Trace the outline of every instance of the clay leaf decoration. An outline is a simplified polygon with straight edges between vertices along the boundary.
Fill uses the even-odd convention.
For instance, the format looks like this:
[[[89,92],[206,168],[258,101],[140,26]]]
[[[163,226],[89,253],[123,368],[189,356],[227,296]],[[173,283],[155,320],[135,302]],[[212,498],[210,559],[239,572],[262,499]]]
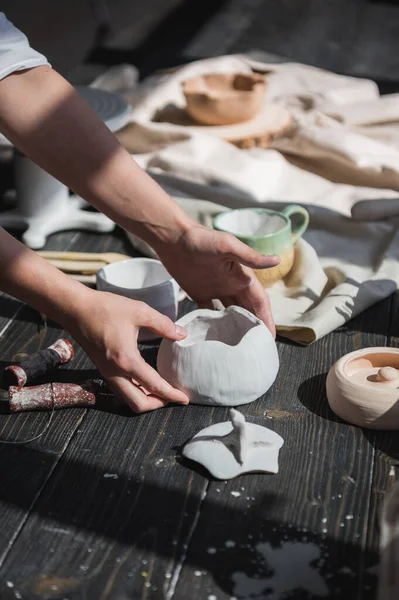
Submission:
[[[229,413],[230,421],[219,423],[203,429],[185,444],[182,453],[185,457],[202,464],[215,478],[223,480],[229,479],[245,473],[255,472],[278,473],[278,453],[284,441],[276,432],[259,425],[245,422],[245,416],[235,409],[230,409]]]

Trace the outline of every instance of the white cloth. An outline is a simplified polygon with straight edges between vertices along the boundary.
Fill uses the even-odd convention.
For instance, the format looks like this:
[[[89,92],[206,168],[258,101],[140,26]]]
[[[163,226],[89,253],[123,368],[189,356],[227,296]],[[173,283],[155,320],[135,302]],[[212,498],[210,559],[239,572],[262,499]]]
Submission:
[[[123,90],[125,98],[129,98],[133,106],[131,123],[117,136],[144,168],[176,197],[186,211],[199,221],[210,224],[212,215],[226,207],[263,206],[272,208],[295,202],[306,206],[312,215],[306,237],[297,244],[294,267],[288,276],[269,290],[276,326],[281,334],[302,343],[310,343],[338,327],[376,302],[388,296],[399,287],[399,239],[395,214],[399,215],[399,95],[380,97],[376,84],[370,81],[341,76],[312,67],[293,63],[273,64],[256,63],[243,56],[226,56],[193,63],[167,74],[151,78],[137,89]],[[240,150],[226,141],[176,125],[156,121],[156,114],[169,104],[185,107],[180,81],[197,74],[213,71],[248,71],[253,69],[265,72],[268,78],[268,101],[280,104],[292,112],[296,125],[289,134],[275,140],[269,149]],[[385,199],[391,199],[390,220],[369,223],[363,210],[363,221],[351,218],[353,206],[367,199],[370,211]],[[135,245],[146,252],[152,251],[130,235]]]
[[[46,65],[51,66],[44,56],[30,47],[27,37],[8,20],[3,12],[0,12],[0,79],[4,78],[8,75],[14,72],[39,66]]]

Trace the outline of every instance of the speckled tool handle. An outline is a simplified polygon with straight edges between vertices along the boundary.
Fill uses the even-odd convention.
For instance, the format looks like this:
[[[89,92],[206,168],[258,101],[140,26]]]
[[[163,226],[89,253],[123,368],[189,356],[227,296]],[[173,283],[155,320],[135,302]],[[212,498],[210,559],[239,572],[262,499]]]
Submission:
[[[13,386],[9,388],[9,404],[11,413],[17,413],[31,411],[45,411],[56,410],[71,407],[93,407],[96,403],[96,394],[100,391],[102,383],[96,380],[90,380],[81,384],[67,383],[52,383],[29,387],[17,387]]]
[[[39,378],[54,370],[61,365],[68,363],[73,360],[74,354],[74,349],[70,341],[66,339],[58,339],[55,343],[48,347],[27,357],[17,364],[9,365],[5,370],[5,383],[8,385],[15,385],[19,387],[32,383]]]

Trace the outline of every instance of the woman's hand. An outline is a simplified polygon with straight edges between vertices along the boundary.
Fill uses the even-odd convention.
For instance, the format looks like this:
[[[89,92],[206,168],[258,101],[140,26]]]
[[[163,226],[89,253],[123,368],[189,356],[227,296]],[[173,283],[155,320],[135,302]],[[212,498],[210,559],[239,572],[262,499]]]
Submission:
[[[117,397],[122,400],[135,412],[139,413],[157,409],[169,403],[189,404],[187,396],[167,383],[141,356],[137,346],[138,333],[141,327],[146,327],[163,337],[173,340],[182,340],[186,335],[185,330],[176,325],[168,318],[143,303],[109,293],[90,290],[85,297],[85,301],[74,308],[72,319],[69,317],[64,325],[91,358]]]
[[[275,337],[276,331],[267,294],[259,282],[252,270],[271,267],[279,264],[279,257],[273,256],[263,256],[240,241],[232,235],[211,230],[201,226],[194,225],[182,234],[175,244],[164,244],[156,249],[164,265],[170,273],[193,300],[203,307],[211,307],[212,299],[219,299],[225,306],[234,305],[242,306],[262,319]]]

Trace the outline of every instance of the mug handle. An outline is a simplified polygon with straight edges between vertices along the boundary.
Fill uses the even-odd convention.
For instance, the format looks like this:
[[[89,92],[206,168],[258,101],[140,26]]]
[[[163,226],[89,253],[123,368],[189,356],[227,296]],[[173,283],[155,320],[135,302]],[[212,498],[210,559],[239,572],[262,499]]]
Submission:
[[[302,236],[305,232],[308,227],[310,218],[307,210],[301,206],[297,205],[289,205],[281,211],[285,216],[290,217],[295,214],[300,214],[301,218],[296,226],[292,225],[293,242],[297,241],[297,238]]]

